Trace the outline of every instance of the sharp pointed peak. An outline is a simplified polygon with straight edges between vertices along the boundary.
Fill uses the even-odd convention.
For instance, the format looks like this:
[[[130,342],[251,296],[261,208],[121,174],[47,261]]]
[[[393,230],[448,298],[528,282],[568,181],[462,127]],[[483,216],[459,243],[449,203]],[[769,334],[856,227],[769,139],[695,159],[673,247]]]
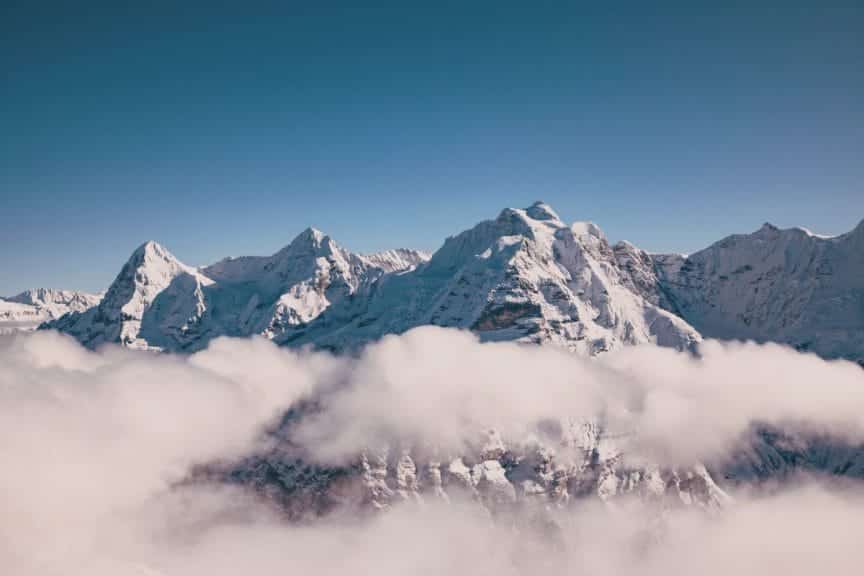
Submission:
[[[149,240],[139,245],[133,253],[140,253],[142,254],[155,252],[156,253],[166,253],[167,251],[163,246],[154,240]]]
[[[321,230],[313,226],[309,226],[301,232],[300,236],[309,236],[319,238],[326,236]]]
[[[320,250],[331,251],[339,249],[338,245],[331,237],[315,227],[308,227],[292,239],[290,243],[276,254],[281,254],[303,252],[317,252]]]
[[[323,231],[311,226],[306,228],[295,237],[290,243],[290,245],[315,243],[316,244],[321,243],[327,236]]]
[[[164,246],[153,240],[148,240],[137,247],[130,257],[128,262],[133,265],[138,266],[148,261],[161,260],[169,262],[175,262],[180,264],[179,260],[168,250]]]

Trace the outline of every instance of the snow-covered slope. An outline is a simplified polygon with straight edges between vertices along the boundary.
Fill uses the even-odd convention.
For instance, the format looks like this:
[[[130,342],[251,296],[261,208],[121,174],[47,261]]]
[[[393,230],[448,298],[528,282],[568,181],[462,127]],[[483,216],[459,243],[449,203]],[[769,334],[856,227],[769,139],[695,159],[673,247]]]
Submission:
[[[152,241],[144,244],[135,250],[105,294],[99,305],[82,313],[69,315],[49,323],[45,327],[61,330],[74,336],[86,345],[93,347],[108,342],[117,342],[133,348],[147,348],[149,343],[141,335],[145,314],[150,311],[157,297],[172,286],[176,286],[175,280],[179,280],[186,287],[204,284],[210,282],[191,268],[181,263],[163,247]],[[190,292],[194,298],[195,292],[194,287]]]
[[[820,237],[800,228],[782,230],[768,224],[752,234],[730,236],[690,256],[654,256],[661,294],[669,299],[663,305],[679,314],[707,337],[777,341],[830,358],[840,357],[864,362],[864,221],[852,231],[838,237]]]
[[[134,253],[97,308],[48,325],[71,334],[89,346],[116,341],[128,346],[183,351],[201,349],[215,336],[260,334],[288,345],[312,344],[336,349],[353,348],[389,333],[397,333],[425,324],[470,328],[489,340],[515,340],[538,343],[554,343],[585,354],[594,354],[626,344],[652,343],[686,349],[699,340],[698,332],[651,300],[634,285],[634,273],[623,266],[598,227],[587,222],[566,226],[548,206],[539,202],[526,209],[506,209],[497,217],[449,239],[431,258],[418,251],[395,250],[364,256],[349,252],[318,230],[309,228],[273,256],[230,258],[196,270],[183,264],[155,242],[146,243]]]
[[[624,241],[611,246],[597,226],[585,221],[566,226],[548,205],[538,202],[525,209],[504,209],[496,219],[485,221],[449,239],[431,256],[412,250],[392,250],[370,255],[353,254],[319,231],[309,228],[273,256],[229,258],[200,269],[184,265],[156,243],[147,243],[134,252],[98,307],[49,323],[92,347],[104,342],[175,351],[200,350],[215,336],[260,334],[286,345],[312,344],[331,349],[354,348],[385,335],[428,324],[472,329],[484,339],[556,344],[589,355],[629,344],[652,343],[683,349],[699,341],[701,336],[779,341],[829,357],[842,357],[864,362],[864,222],[848,234],[831,238],[815,236],[803,229],[780,230],[768,224],[753,234],[731,236],[691,256],[650,254]],[[0,300],[9,321],[25,322],[34,309]],[[32,323],[56,318],[55,313]]]
[[[412,270],[430,259],[430,254],[422,251],[407,249],[393,249],[361,256],[369,265],[380,268],[386,272],[403,272]]]
[[[535,343],[552,343],[590,355],[628,344],[655,343],[680,349],[688,348],[700,339],[698,333],[684,321],[649,300],[633,286],[633,274],[622,267],[600,229],[592,223],[564,224],[549,206],[539,202],[526,209],[506,209],[494,220],[486,221],[450,239],[425,264],[408,273],[384,277],[374,285],[367,298],[346,303],[302,329],[279,340],[294,344],[311,343],[337,349],[357,346],[390,333],[400,333],[417,326],[428,324],[472,329],[486,340],[513,340]]]
[[[117,342],[129,347],[175,351],[190,351],[202,348],[213,338],[221,335],[244,336],[259,334],[270,338],[279,337],[311,321],[332,305],[347,299],[385,274],[409,270],[425,259],[423,253],[407,250],[396,250],[365,256],[350,253],[318,230],[309,228],[273,256],[228,258],[207,267],[195,268],[185,265],[156,242],[147,242],[134,252],[113,283],[98,307],[81,314],[67,316],[47,326],[73,335],[91,348],[107,342]]]
[[[82,312],[98,304],[103,295],[74,291],[39,288],[29,290],[5,299],[0,298],[0,333],[16,330],[30,330],[34,329],[44,322],[56,319],[70,312]]]

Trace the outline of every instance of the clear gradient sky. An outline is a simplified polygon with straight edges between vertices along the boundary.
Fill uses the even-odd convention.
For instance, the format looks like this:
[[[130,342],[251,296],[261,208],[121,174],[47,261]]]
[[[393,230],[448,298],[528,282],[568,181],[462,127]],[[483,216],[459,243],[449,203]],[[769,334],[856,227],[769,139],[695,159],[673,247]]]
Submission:
[[[448,236],[509,207],[544,199],[566,220],[594,219],[612,240],[627,239],[650,251],[694,251],[732,232],[751,232],[765,221],[832,234],[850,230],[864,215],[864,4],[859,0],[805,1],[555,2],[540,1],[256,2],[2,1],[0,13],[0,295],[40,286],[96,290],[106,287],[134,248],[146,239],[157,239],[188,264],[203,264],[226,255],[271,254],[311,224],[355,251],[401,246],[434,249]]]

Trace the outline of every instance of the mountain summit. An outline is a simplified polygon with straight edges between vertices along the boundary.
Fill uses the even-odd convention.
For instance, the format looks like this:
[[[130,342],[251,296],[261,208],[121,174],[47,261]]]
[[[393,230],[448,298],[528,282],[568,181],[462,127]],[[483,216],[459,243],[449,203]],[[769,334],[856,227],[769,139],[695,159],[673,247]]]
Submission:
[[[396,250],[365,256],[350,253],[318,229],[308,228],[272,256],[227,258],[209,266],[196,268],[184,264],[156,242],[147,242],[134,251],[98,305],[83,312],[67,315],[45,326],[73,335],[90,348],[112,342],[135,348],[181,352],[202,349],[212,339],[221,335],[236,336],[261,335],[275,339],[310,322],[331,306],[352,297],[384,275],[408,270],[427,259],[422,253],[409,250]]]
[[[752,234],[733,235],[689,256],[655,256],[659,284],[669,298],[668,305],[706,336],[724,339],[747,339],[782,342],[830,358],[848,358],[864,363],[864,221],[851,232],[833,237],[818,236],[802,228],[780,229],[768,223]]]
[[[8,298],[0,298],[0,333],[19,330],[31,330],[37,328],[41,323],[59,318],[70,312],[82,312],[98,304],[103,295],[67,290],[61,290],[42,288],[28,290]]]
[[[206,281],[194,269],[183,264],[166,249],[156,242],[148,240],[134,251],[98,305],[84,312],[69,314],[47,325],[68,333],[86,345],[94,347],[104,343],[114,342],[135,348],[148,348],[152,343],[147,339],[140,336],[146,313],[150,312],[157,298],[174,285],[176,279],[186,276],[199,282]]]
[[[702,336],[779,341],[829,357],[864,360],[864,222],[847,234],[830,238],[815,235],[802,228],[783,230],[767,223],[754,233],[730,236],[691,256],[650,254],[627,242],[609,243],[601,229],[590,221],[566,225],[548,204],[539,201],[524,209],[506,208],[499,215],[451,237],[432,255],[402,248],[369,255],[353,253],[316,228],[308,228],[272,256],[228,258],[201,268],[188,267],[155,242],[145,243],[134,252],[97,307],[93,299],[45,325],[71,334],[90,347],[113,341],[126,346],[177,351],[201,350],[213,337],[262,335],[284,345],[310,344],[336,350],[350,349],[389,334],[428,324],[473,330],[482,339],[554,344],[582,354],[593,355],[625,345],[653,343],[678,349],[690,349]]]
[[[368,299],[353,303],[316,323],[312,323],[284,339],[291,343],[312,343],[338,349],[356,346],[389,333],[398,333],[426,324],[471,329],[487,340],[512,340],[535,343],[553,343],[569,349],[591,355],[627,344],[654,343],[686,350],[700,339],[698,333],[685,322],[630,288],[630,273],[618,264],[613,250],[597,227],[591,224],[565,225],[548,205],[538,202],[525,209],[504,209],[496,219],[482,222],[446,241],[427,263],[406,274],[382,277]]]
[[[485,221],[449,239],[431,256],[404,249],[369,255],[351,253],[318,229],[308,228],[272,256],[229,258],[197,270],[182,263],[156,242],[147,242],[134,252],[97,308],[62,318],[48,326],[70,333],[89,346],[115,341],[133,347],[186,351],[201,349],[218,335],[241,336],[259,334],[284,344],[312,344],[334,349],[353,348],[384,335],[426,324],[472,329],[484,339],[556,344],[589,355],[629,344],[652,342],[685,350],[699,340],[699,334],[684,321],[634,289],[633,270],[623,267],[598,227],[590,223],[564,224],[551,207],[539,201],[524,209],[504,209],[496,219]]]

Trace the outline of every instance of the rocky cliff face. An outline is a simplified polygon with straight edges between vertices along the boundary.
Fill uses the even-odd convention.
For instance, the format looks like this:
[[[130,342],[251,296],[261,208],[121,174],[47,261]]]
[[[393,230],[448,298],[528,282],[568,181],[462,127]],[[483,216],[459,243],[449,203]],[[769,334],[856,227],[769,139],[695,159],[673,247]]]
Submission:
[[[433,449],[401,446],[363,452],[356,460],[343,466],[319,465],[285,443],[278,449],[246,459],[231,466],[212,467],[200,472],[201,477],[235,482],[251,487],[270,500],[296,521],[333,513],[363,513],[382,510],[403,501],[473,501],[494,514],[506,514],[517,509],[542,511],[549,508],[563,508],[589,498],[612,501],[623,496],[634,496],[666,506],[692,506],[709,510],[719,509],[729,502],[729,496],[715,484],[710,473],[701,464],[683,470],[633,466],[626,463],[625,448],[607,436],[595,424],[575,424],[566,430],[559,430],[556,438],[533,438],[507,442],[492,430],[465,454],[442,454]]]

